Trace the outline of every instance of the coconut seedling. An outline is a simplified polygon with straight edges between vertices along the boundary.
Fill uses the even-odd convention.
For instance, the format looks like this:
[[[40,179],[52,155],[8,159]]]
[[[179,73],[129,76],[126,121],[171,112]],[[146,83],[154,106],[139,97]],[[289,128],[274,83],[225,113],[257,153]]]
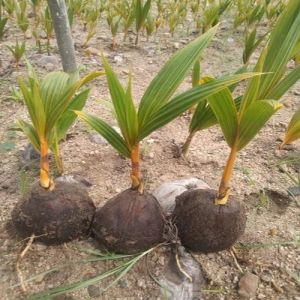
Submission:
[[[114,7],[110,8],[108,8],[107,15],[107,22],[110,28],[112,36],[112,50],[116,50],[117,46],[116,37],[122,17],[117,14]]]
[[[103,60],[109,89],[116,117],[121,133],[120,134],[100,118],[76,110],[78,117],[87,123],[106,139],[121,155],[131,160],[131,187],[116,196],[96,212],[93,224],[93,231],[97,240],[109,249],[117,252],[132,253],[143,251],[161,242],[163,238],[164,218],[161,208],[155,198],[150,194],[144,191],[144,186],[140,166],[140,142],[157,129],[167,124],[195,103],[219,91],[225,86],[232,84],[254,75],[246,74],[228,76],[217,79],[213,82],[195,88],[182,93],[172,98],[173,94],[205,47],[206,47],[217,29],[213,28],[174,55],[165,65],[147,88],[141,100],[138,110],[136,110],[132,97],[130,79],[126,90],[121,84],[105,58]]]
[[[96,72],[91,73],[81,79],[76,80],[75,75],[71,75],[61,72],[53,72],[48,74],[41,82],[31,68],[29,72],[28,84],[26,84],[22,78],[18,79],[21,92],[23,96],[25,105],[28,111],[31,123],[23,120],[18,121],[15,128],[24,132],[34,147],[40,154],[40,178],[38,183],[33,185],[32,189],[17,204],[12,213],[12,220],[19,234],[26,237],[34,234],[39,240],[48,244],[55,244],[67,241],[88,233],[94,213],[95,207],[86,190],[75,184],[60,181],[54,182],[50,174],[48,151],[58,138],[61,133],[68,128],[68,124],[63,124],[70,121],[65,115],[69,109],[86,97],[87,91],[80,92],[78,95],[74,95],[82,86],[100,74]]]
[[[285,72],[293,50],[300,36],[300,1],[291,0],[274,28],[271,33],[269,41],[256,64],[255,71],[266,73],[262,76],[251,79],[241,100],[241,106],[237,109],[231,92],[226,88],[218,94],[207,98],[208,103],[220,125],[226,141],[230,148],[230,152],[221,180],[218,191],[214,190],[194,190],[185,192],[177,198],[174,217],[182,243],[188,248],[195,251],[212,252],[223,250],[229,248],[243,232],[245,227],[245,211],[241,202],[235,197],[230,195],[231,190],[230,183],[237,154],[251,141],[270,118],[282,105],[279,101],[281,97],[300,77],[299,70],[295,69],[285,76]]]
[[[18,27],[20,28],[24,36],[24,40],[26,37],[26,31],[28,30],[29,24],[29,20],[27,16],[27,1],[25,0],[21,0],[23,1],[19,1],[16,7],[16,14]]]
[[[25,53],[25,41],[23,41],[20,45],[17,39],[15,45],[7,46],[7,47],[12,54],[13,55],[16,68],[17,69],[19,68],[19,64],[21,59]]]
[[[50,55],[50,41],[53,35],[54,27],[53,28],[53,23],[51,18],[50,11],[48,6],[46,6],[46,7],[43,14],[41,14],[41,22],[42,28],[46,35],[47,41],[46,47],[47,51],[47,54]]]
[[[7,30],[7,28],[5,28],[6,24],[8,19],[4,17],[1,16],[0,19],[0,41],[2,40]]]
[[[151,7],[151,0],[146,0],[146,1],[143,6],[143,1],[141,0],[136,0],[135,6],[135,10],[136,30],[136,36],[135,45],[138,45],[140,33],[141,31],[144,27],[147,20],[147,17]]]

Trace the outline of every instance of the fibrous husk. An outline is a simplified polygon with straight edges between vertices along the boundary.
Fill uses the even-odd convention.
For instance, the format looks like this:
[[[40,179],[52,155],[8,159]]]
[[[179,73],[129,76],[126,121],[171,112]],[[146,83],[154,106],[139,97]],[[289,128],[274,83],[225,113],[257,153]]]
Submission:
[[[95,206],[88,194],[85,188],[78,184],[62,182],[57,181],[55,187],[52,191],[45,189],[36,183],[32,188],[17,204],[12,213],[12,221],[18,233],[23,237],[27,237],[33,234],[37,237],[37,240],[48,244],[58,244],[69,241],[89,233],[94,215],[95,211]]]
[[[95,216],[92,228],[94,234],[99,243],[103,245],[109,250],[120,253],[127,253],[129,254],[141,252],[153,247],[163,241],[163,234],[165,221],[162,210],[157,200],[150,194],[146,193],[140,194],[138,190],[127,189],[110,200],[101,208],[97,210]]]
[[[173,216],[174,221],[178,229],[179,236],[183,245],[192,251],[201,252],[215,252],[227,249],[233,245],[240,236],[244,233],[246,222],[246,218],[244,205],[231,195],[226,205],[216,205],[215,200],[217,196],[217,191],[209,189],[188,190],[176,198],[176,205]]]

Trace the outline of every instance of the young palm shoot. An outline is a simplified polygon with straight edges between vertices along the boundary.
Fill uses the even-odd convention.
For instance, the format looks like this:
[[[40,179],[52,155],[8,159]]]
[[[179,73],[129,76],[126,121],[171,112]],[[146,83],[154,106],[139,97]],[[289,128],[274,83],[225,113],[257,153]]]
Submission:
[[[131,94],[131,79],[128,86],[125,90],[105,58],[103,58],[103,62],[110,92],[121,135],[104,121],[87,113],[76,111],[77,116],[87,123],[106,139],[119,153],[131,160],[131,188],[124,191],[116,196],[96,212],[93,224],[93,231],[98,241],[106,246],[109,250],[126,253],[132,253],[139,252],[152,247],[163,240],[164,219],[163,214],[157,200],[151,195],[144,191],[144,186],[140,166],[140,142],[152,132],[168,123],[199,101],[203,100],[208,96],[216,93],[227,86],[248,78],[254,74],[243,74],[223,77],[205,85],[189,90],[171,98],[203,50],[208,45],[217,29],[213,28],[181,50],[170,59],[152,81],[144,93],[137,112]]]
[[[263,51],[256,66],[254,71],[266,73],[263,76],[252,78],[247,87],[239,108],[237,108],[231,93],[227,88],[215,95],[206,98],[220,125],[227,143],[230,148],[230,153],[221,180],[218,191],[212,190],[199,190],[187,191],[177,198],[174,216],[183,245],[195,251],[212,252],[223,250],[230,247],[244,231],[246,218],[243,206],[236,197],[230,196],[230,183],[236,158],[238,154],[255,136],[276,111],[283,106],[278,100],[300,77],[299,71],[295,69],[285,76],[286,67],[300,35],[300,1],[291,0],[271,33],[269,42]]]
[[[135,45],[138,45],[140,33],[140,31],[144,28],[147,18],[149,12],[151,7],[151,0],[147,0],[143,6],[142,0],[136,0],[135,9],[136,28],[136,36]]]
[[[39,183],[34,185],[29,193],[17,204],[12,213],[12,220],[21,236],[30,236],[33,234],[40,236],[39,240],[49,244],[54,243],[61,243],[78,237],[88,232],[94,213],[95,207],[86,190],[77,185],[64,182],[54,182],[50,174],[48,152],[51,147],[56,144],[69,127],[70,119],[67,115],[70,108],[78,107],[82,107],[82,99],[86,99],[87,91],[84,91],[75,96],[75,94],[82,86],[100,74],[95,72],[89,74],[76,82],[75,77],[62,72],[55,72],[49,73],[41,82],[37,77],[31,68],[27,86],[21,77],[19,80],[19,84],[29,115],[31,123],[21,120],[17,122],[17,130],[23,131],[37,151],[40,151],[40,178]]]
[[[19,69],[19,65],[20,61],[23,56],[25,52],[25,41],[22,42],[22,44],[19,44],[18,40],[17,40],[15,45],[9,46],[6,47],[10,50],[14,58],[16,69]]]

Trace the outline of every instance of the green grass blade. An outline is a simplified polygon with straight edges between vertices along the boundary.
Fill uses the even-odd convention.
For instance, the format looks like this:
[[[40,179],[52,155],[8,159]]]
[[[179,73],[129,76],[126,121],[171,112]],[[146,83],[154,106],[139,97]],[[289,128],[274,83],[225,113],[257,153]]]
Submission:
[[[239,130],[240,134],[238,138],[238,151],[245,147],[255,136],[271,117],[274,113],[282,107],[282,104],[278,103],[278,101],[270,100],[257,100],[250,105],[242,116],[241,115]]]
[[[34,295],[29,296],[26,300],[35,300],[50,299],[53,297],[57,296],[71,292],[84,288],[96,283],[121,271],[125,268],[123,265],[117,267],[102,273],[98,275],[91,278],[70,284],[48,290]]]
[[[131,153],[124,140],[112,127],[102,120],[96,117],[86,113],[79,111],[75,111],[75,112],[79,118],[88,124],[101,135],[122,155],[126,157],[130,158]]]
[[[145,128],[145,124],[149,122],[154,114],[164,105],[167,103],[183,80],[188,72],[192,67],[203,51],[209,43],[217,31],[217,27],[214,27],[181,50],[176,53],[164,66],[157,75],[151,82],[141,100],[138,115],[140,128]]]

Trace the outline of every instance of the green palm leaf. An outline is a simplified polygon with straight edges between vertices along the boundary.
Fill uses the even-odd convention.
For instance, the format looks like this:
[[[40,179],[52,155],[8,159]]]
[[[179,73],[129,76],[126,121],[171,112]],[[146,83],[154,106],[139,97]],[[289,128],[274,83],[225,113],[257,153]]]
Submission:
[[[300,107],[293,116],[288,126],[285,136],[283,144],[289,144],[300,138]]]
[[[185,77],[187,73],[192,67],[202,52],[210,42],[216,32],[217,27],[214,27],[198,38],[187,46],[176,53],[164,66],[152,81],[148,87],[141,100],[138,115],[140,128],[145,129],[146,125],[161,107],[167,103]]]
[[[283,107],[278,101],[268,100],[259,100],[252,103],[241,117],[240,121],[237,148],[238,151],[245,147],[255,136],[260,130],[276,111]]]
[[[174,119],[189,108],[195,104],[206,99],[206,98],[215,94],[219,92],[228,86],[236,84],[238,82],[252,77],[262,75],[259,73],[242,73],[244,74],[229,75],[219,78],[213,81],[193,88],[175,97],[158,110],[153,116],[149,122],[144,125],[142,129],[140,129],[138,140],[141,140],[155,130],[165,125]]]
[[[115,131],[112,127],[102,120],[96,117],[86,113],[79,111],[75,111],[75,112],[78,117],[89,125],[107,140],[120,154],[126,157],[130,158],[131,152],[123,138]]]
[[[226,88],[214,95],[207,98],[208,103],[215,115],[222,129],[226,141],[231,148],[234,144],[238,128],[238,122],[237,111],[234,100],[231,93],[228,88]]]
[[[86,103],[90,89],[86,89],[74,97],[74,98],[66,110],[61,116],[58,120],[56,125],[55,128],[56,128],[57,140],[59,141],[64,138],[68,130],[76,120],[76,116],[73,111],[74,110],[82,110]]]
[[[138,120],[136,110],[132,99],[131,92],[131,80],[129,80],[127,91],[125,91],[117,77],[113,71],[105,58],[103,58],[103,63],[111,96],[118,123],[121,130],[124,138],[129,148],[130,148],[136,144],[136,138],[138,134]]]
[[[34,148],[39,152],[40,150],[40,143],[39,138],[33,126],[27,122],[22,120],[18,120],[20,121],[17,121],[15,126],[13,129],[13,130],[22,131],[27,137],[30,141]]]

